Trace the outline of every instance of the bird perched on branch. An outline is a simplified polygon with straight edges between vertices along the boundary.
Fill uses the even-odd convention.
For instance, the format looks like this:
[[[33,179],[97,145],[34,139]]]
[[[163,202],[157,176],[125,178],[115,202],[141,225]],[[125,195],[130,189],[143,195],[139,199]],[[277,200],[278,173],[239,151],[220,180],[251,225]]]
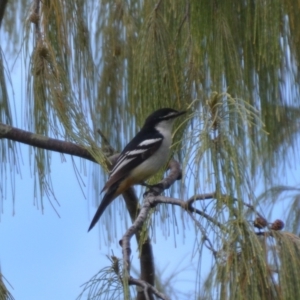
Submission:
[[[118,158],[111,171],[109,178],[102,191],[106,192],[95,214],[88,230],[89,231],[93,228],[107,207],[114,199],[125,191],[130,187],[135,184],[141,183],[157,173],[161,167],[165,165],[168,159],[169,151],[172,141],[172,127],[175,119],[185,113],[185,111],[179,111],[169,108],[163,108],[154,112],[148,116],[142,128],[132,140],[127,145],[123,150]]]

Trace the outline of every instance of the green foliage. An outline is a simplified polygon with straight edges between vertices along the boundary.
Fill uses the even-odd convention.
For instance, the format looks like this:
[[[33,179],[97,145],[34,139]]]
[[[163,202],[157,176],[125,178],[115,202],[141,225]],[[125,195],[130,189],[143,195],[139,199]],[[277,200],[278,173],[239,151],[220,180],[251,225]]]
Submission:
[[[112,255],[109,259],[111,262],[111,266],[102,269],[87,282],[83,286],[83,291],[76,300],[85,299],[95,300],[98,299],[119,299],[123,298],[128,299],[133,299],[135,298],[129,294],[135,295],[134,289],[127,286],[128,291],[127,297],[124,297],[123,282],[121,272],[122,274],[122,266],[119,259]]]
[[[4,281],[6,281],[1,272],[0,273],[0,299],[3,300],[14,300],[14,298],[9,291],[4,283]],[[7,282],[6,282],[6,283],[10,284]]]

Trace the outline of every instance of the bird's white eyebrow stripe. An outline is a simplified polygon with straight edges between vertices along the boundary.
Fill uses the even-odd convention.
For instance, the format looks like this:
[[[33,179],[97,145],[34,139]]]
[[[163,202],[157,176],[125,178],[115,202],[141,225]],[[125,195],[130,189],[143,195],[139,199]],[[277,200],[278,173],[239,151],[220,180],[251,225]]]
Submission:
[[[163,116],[163,120],[165,117],[167,119],[174,116],[175,115],[177,115],[177,113],[173,112],[171,112],[167,115]]]
[[[159,141],[163,139],[161,138],[157,138],[155,139],[149,139],[145,140],[138,145],[139,146],[146,146],[152,144],[154,144]]]

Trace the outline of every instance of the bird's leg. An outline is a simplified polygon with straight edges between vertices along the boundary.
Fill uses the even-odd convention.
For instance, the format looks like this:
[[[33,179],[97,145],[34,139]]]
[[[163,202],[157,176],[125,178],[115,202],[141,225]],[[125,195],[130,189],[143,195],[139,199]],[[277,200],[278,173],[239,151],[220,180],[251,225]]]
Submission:
[[[139,184],[148,188],[148,189],[143,195],[143,197],[145,197],[150,193],[154,195],[155,196],[156,196],[162,193],[163,189],[163,185],[162,183],[158,183],[153,185],[148,184],[144,182],[142,182]]]

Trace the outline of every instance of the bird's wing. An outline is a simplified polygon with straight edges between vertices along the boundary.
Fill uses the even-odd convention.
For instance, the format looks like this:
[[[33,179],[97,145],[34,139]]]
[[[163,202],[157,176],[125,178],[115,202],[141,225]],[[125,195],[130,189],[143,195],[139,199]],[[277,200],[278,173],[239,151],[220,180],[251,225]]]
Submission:
[[[150,138],[143,136],[143,139],[140,143],[141,138],[138,133],[132,141],[135,146],[134,149],[130,149],[128,144],[123,150],[110,173],[110,176],[104,187],[102,191],[109,189],[113,185],[120,180],[125,177],[131,172],[133,168],[139,165],[144,161],[156,152],[162,143],[163,138],[160,133],[154,134],[152,133]]]

